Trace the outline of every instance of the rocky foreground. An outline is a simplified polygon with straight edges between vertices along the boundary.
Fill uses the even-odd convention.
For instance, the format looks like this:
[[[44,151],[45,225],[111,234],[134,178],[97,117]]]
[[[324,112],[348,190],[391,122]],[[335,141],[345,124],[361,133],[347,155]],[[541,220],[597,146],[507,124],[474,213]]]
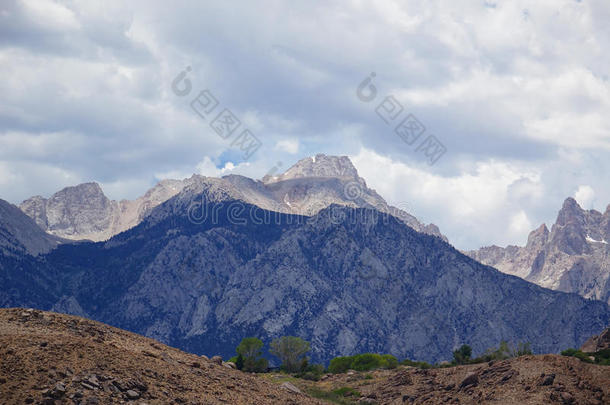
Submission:
[[[150,404],[321,404],[322,402],[294,392],[255,376],[238,371],[199,356],[173,349],[154,340],[82,318],[35,310],[13,309],[1,309],[0,314],[0,401],[1,405],[16,404],[117,404],[121,403]]]
[[[321,404],[326,402],[305,395],[329,398],[334,391],[343,393],[340,398],[334,395],[334,403],[353,404],[548,404],[610,404],[610,368],[584,363],[577,359],[553,355],[525,356],[510,360],[465,366],[424,370],[405,366],[392,370],[326,375],[318,382],[295,379],[279,374],[247,374],[233,369],[219,359],[189,354],[144,337],[83,318],[29,309],[0,309],[0,404],[113,404],[117,403],[150,404]]]
[[[600,405],[610,403],[610,367],[584,363],[575,358],[556,355],[536,355],[489,363],[437,369],[421,369],[401,367],[395,370],[380,370],[372,372],[350,372],[346,374],[334,375],[314,384],[318,388],[330,392],[346,387],[354,389],[358,394],[357,398],[351,397],[354,403],[363,404],[528,404],[575,404]],[[300,386],[305,392],[309,389],[305,386]]]

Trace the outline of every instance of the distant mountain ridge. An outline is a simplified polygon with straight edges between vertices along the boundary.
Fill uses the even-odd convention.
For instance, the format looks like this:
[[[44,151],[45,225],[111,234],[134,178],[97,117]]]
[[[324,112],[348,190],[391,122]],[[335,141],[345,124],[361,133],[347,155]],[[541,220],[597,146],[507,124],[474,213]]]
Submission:
[[[525,247],[511,246],[504,248],[496,246],[485,247],[468,253],[472,258],[506,273],[516,275],[544,287],[561,291],[577,293],[584,297],[610,302],[610,204],[603,214],[595,210],[583,210],[573,198],[567,198],[564,203],[550,232],[544,224],[530,233]]]
[[[312,215],[334,203],[355,207],[368,207],[393,214],[418,231],[445,238],[435,224],[424,225],[413,216],[400,209],[388,205],[384,199],[366,185],[347,156],[330,156],[319,154],[314,157],[304,158],[278,176],[266,176],[260,181],[237,175],[230,175],[218,178],[195,175],[185,180],[163,180],[141,197],[133,201],[123,200],[119,202],[108,200],[98,183],[87,183],[63,189],[47,199],[40,196],[31,197],[20,204],[20,208],[44,230],[53,235],[73,240],[86,239],[94,241],[104,241],[139,224],[154,208],[185,189],[191,188],[196,191],[211,188],[221,191],[226,198],[238,199],[268,210],[301,215]]]
[[[141,197],[133,201],[123,200],[119,202],[109,200],[104,194],[98,183],[86,183],[71,187],[64,188],[47,199],[40,196],[31,197],[20,204],[19,208],[36,222],[38,226],[49,233],[66,239],[99,241],[106,240],[117,234],[135,226],[155,207],[178,193],[189,181],[163,180]]]
[[[267,342],[280,335],[299,335],[312,343],[312,361],[327,361],[334,356],[366,352],[380,352],[430,361],[448,360],[453,349],[467,342],[479,353],[502,340],[529,341],[536,352],[556,352],[567,347],[577,347],[610,324],[610,308],[605,303],[586,300],[576,295],[550,291],[475,262],[439,238],[417,232],[393,216],[371,209],[332,205],[309,217],[265,211],[260,218],[271,217],[271,221],[255,222],[249,212],[263,209],[239,200],[230,200],[224,182],[217,178],[217,184],[205,183],[199,195],[195,184],[159,206],[137,226],[105,242],[60,246],[38,262],[9,263],[9,278],[0,275],[0,304],[14,306],[23,305],[74,313],[149,336],[193,352],[229,356],[244,336],[257,336]],[[193,202],[204,202],[218,219],[196,223],[188,215]],[[232,203],[244,208],[236,214],[231,212]],[[19,287],[27,284],[26,294]]]
[[[450,358],[453,349],[467,342],[479,353],[503,340],[530,342],[535,352],[553,352],[581,345],[588,337],[599,333],[610,324],[610,308],[606,303],[546,289],[484,265],[460,253],[439,236],[407,214],[394,210],[361,179],[347,158],[318,156],[301,160],[284,174],[258,181],[235,175],[218,178],[195,176],[173,185],[181,190],[164,202],[157,202],[174,189],[147,194],[132,212],[143,214],[135,226],[100,243],[63,244],[41,256],[22,253],[13,256],[0,254],[0,306],[23,306],[76,314],[149,336],[188,351],[229,356],[243,337],[256,335],[266,342],[281,335],[299,335],[312,343],[312,360],[325,362],[335,356],[366,352],[390,353],[398,356],[438,362]],[[39,202],[36,219],[65,234],[100,234],[111,229],[112,219],[113,206],[93,183],[78,189],[64,190],[58,197]],[[584,213],[569,200],[550,234],[544,226],[530,236],[530,246],[544,246],[554,239],[568,256],[605,246],[606,216],[593,212]],[[17,210],[14,217],[45,235],[30,219]],[[194,208],[213,215],[193,216]]]

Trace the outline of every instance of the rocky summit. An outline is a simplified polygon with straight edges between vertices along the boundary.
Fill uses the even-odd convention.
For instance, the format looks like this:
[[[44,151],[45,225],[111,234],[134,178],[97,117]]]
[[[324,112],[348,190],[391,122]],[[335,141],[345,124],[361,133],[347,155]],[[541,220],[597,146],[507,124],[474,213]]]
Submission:
[[[154,208],[184,190],[190,189],[192,194],[205,190],[216,190],[216,198],[239,199],[267,210],[302,215],[313,215],[332,204],[373,208],[394,215],[416,230],[444,238],[435,224],[423,224],[410,214],[401,209],[388,205],[384,199],[366,185],[365,180],[358,176],[357,170],[347,156],[330,156],[319,154],[314,157],[302,159],[282,174],[275,176],[267,175],[260,181],[237,175],[230,175],[218,178],[195,175],[185,180],[163,180],[141,197],[133,201],[125,200],[119,202],[108,200],[98,183],[87,183],[63,189],[47,199],[40,196],[33,197],[20,204],[21,210],[33,219],[44,230],[53,235],[72,240],[88,239],[94,241],[104,241],[117,234],[138,225]]]
[[[527,244],[525,247],[511,246],[504,248],[496,246],[486,247],[467,253],[473,258],[508,274],[513,274],[547,288],[561,291],[577,293],[584,297],[610,302],[610,204],[603,214],[595,210],[583,210],[573,198],[567,198],[559,212],[555,223],[550,230],[544,224],[530,233]]]
[[[188,179],[184,181],[166,180],[159,183],[143,196],[134,201],[123,200],[119,202],[109,200],[104,194],[98,183],[86,183],[71,187],[64,188],[47,199],[40,196],[31,197],[20,204],[19,208],[27,215],[33,219],[39,227],[53,235],[72,240],[82,240],[103,241],[138,224],[153,208],[175,195],[188,183]]]

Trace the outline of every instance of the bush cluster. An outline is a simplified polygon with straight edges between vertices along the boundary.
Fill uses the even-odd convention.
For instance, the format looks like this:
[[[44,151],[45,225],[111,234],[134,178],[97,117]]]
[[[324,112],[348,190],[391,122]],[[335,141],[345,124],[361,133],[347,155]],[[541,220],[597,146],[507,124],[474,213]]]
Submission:
[[[310,349],[309,343],[300,338],[291,336],[285,336],[270,342],[270,353],[280,358],[282,362],[282,370],[291,373],[300,378],[317,381],[326,371],[324,366],[319,364],[310,365],[306,354]],[[519,343],[515,346],[506,341],[501,341],[498,347],[489,348],[480,356],[472,358],[472,348],[465,344],[453,352],[453,362],[444,362],[440,364],[430,364],[426,362],[406,359],[399,364],[424,369],[448,367],[465,364],[473,364],[506,359],[533,354],[529,343]],[[367,371],[377,369],[392,369],[397,367],[399,362],[392,354],[365,353],[349,356],[343,356],[332,359],[328,368],[328,373],[344,373],[351,369],[358,371]],[[268,362],[262,355],[263,342],[256,338],[244,338],[235,351],[239,354],[229,360],[235,363],[238,369],[253,372],[266,372],[268,368]],[[565,356],[575,357],[585,362],[603,365],[610,365],[610,349],[603,350],[595,353],[585,353],[576,349],[567,349],[560,353]]]
[[[605,349],[597,352],[591,353],[586,353],[574,348],[563,350],[560,355],[571,357],[575,357],[584,362],[601,365],[610,365],[610,349]]]
[[[470,364],[474,364],[498,360],[502,360],[527,355],[531,355],[532,353],[529,343],[519,343],[516,347],[503,339],[497,348],[495,347],[490,348],[483,354],[475,358],[471,358],[472,351],[471,347],[467,345],[463,345],[457,350],[453,352],[453,365]]]
[[[309,365],[306,358],[301,365],[301,369],[299,373],[295,374],[295,377],[313,381],[319,381],[321,377],[326,371],[324,366],[320,364],[315,364]]]
[[[409,359],[405,359],[399,364],[403,365],[423,369],[428,369],[438,367],[435,365],[433,365],[423,361],[413,361]]]
[[[391,369],[397,367],[398,363],[397,359],[394,356],[387,354],[382,355],[373,353],[358,354],[360,355],[338,357],[331,360],[328,371],[332,373],[343,373],[350,369],[358,371],[365,371],[382,368]]]

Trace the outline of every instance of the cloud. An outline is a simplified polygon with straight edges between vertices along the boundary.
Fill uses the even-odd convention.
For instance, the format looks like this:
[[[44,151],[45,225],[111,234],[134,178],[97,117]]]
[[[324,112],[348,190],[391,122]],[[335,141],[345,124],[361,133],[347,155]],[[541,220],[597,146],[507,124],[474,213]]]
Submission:
[[[299,149],[299,141],[295,139],[284,139],[286,140],[281,140],[277,142],[274,148],[274,150],[275,150],[288,153],[293,155],[298,153]]]
[[[437,224],[453,244],[464,249],[477,248],[482,241],[504,245],[515,242],[524,242],[531,227],[531,222],[526,215],[526,209],[532,207],[544,192],[544,187],[541,183],[539,171],[516,163],[507,163],[490,160],[472,165],[464,165],[459,172],[447,176],[432,173],[416,165],[411,165],[393,160],[366,149],[362,149],[359,154],[352,157],[360,175],[364,177],[369,185],[388,200],[391,204],[400,206],[406,203],[411,207],[411,213],[424,221]],[[520,189],[516,196],[514,192],[516,188]]]
[[[492,7],[485,2],[355,1],[332,0],[319,6],[303,1],[284,2],[267,1],[239,4],[186,1],[179,5],[158,1],[57,2],[48,0],[6,0],[0,6],[0,196],[15,203],[35,194],[50,194],[70,182],[99,181],[118,199],[137,197],[161,177],[188,177],[193,173],[238,173],[258,178],[273,170],[283,170],[301,157],[322,153],[368,157],[391,169],[389,177],[361,159],[360,164],[387,199],[407,201],[426,221],[438,223],[460,246],[524,241],[526,218],[533,224],[551,220],[563,199],[585,184],[597,191],[593,206],[610,202],[607,174],[610,170],[610,86],[608,76],[610,61],[610,7],[605,0],[576,1],[499,2]],[[393,132],[395,125],[382,123],[374,109],[390,93],[404,106],[403,114],[412,113],[447,147],[447,153],[433,167]],[[210,120],[199,117],[190,107],[191,99],[206,88],[219,100],[219,108],[227,108],[263,142],[261,148],[246,160],[229,139],[220,138],[210,127]],[[367,104],[356,97],[356,86],[374,70],[377,99]],[[171,92],[171,82],[188,65],[193,92],[184,98]],[[490,220],[502,217],[497,226],[489,227]]]
[[[593,203],[595,200],[595,192],[593,188],[587,185],[579,186],[574,195],[574,197],[581,207],[585,209],[589,209],[593,208]]]
[[[209,157],[205,157],[203,161],[198,164],[197,167],[198,174],[211,177],[221,177],[225,175],[244,170],[251,165],[247,162],[236,165],[231,162],[226,162],[222,168],[218,168],[211,160]]]

